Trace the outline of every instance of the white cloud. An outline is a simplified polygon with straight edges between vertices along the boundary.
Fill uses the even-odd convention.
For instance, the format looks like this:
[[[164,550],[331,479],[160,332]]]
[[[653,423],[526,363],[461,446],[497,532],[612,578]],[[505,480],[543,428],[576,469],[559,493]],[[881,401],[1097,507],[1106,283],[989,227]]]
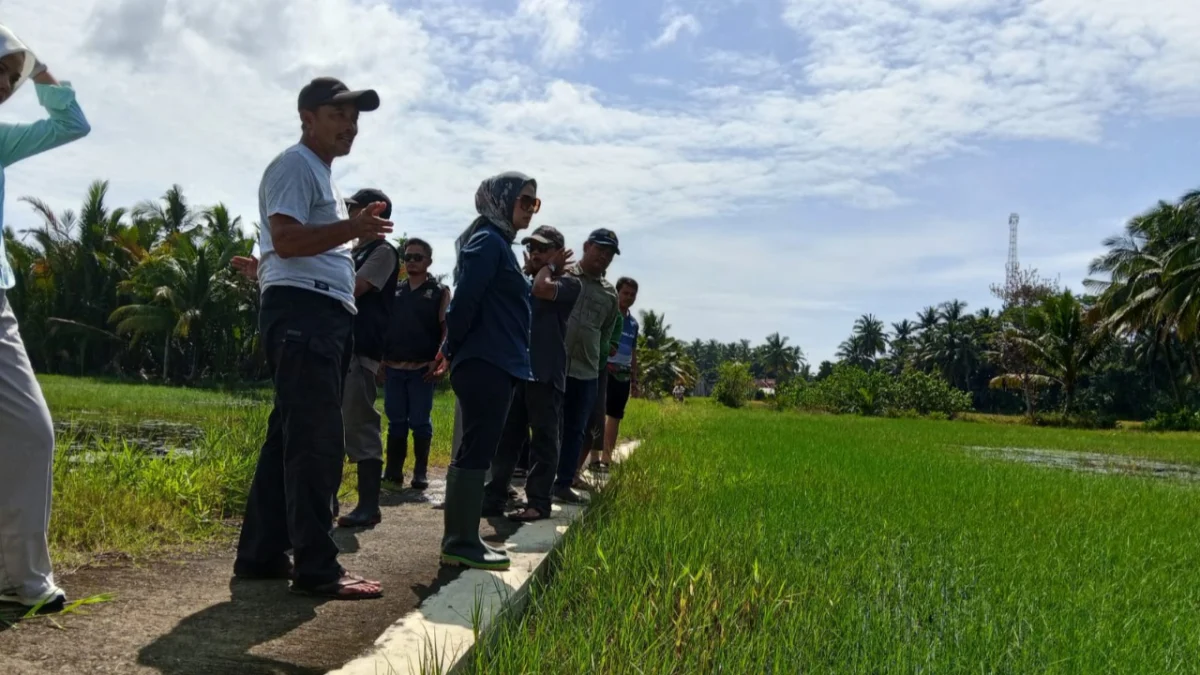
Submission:
[[[678,12],[677,10],[670,10],[664,14],[662,21],[663,25],[662,33],[650,44],[651,48],[660,48],[672,44],[685,32],[695,36],[701,32],[701,25],[698,19],[692,14]]]
[[[520,0],[518,16],[525,20],[532,20],[541,26],[542,40],[540,55],[544,62],[553,63],[571,55],[580,49],[584,42],[585,32],[582,24],[583,10],[579,0]]]
[[[739,78],[786,77],[787,69],[774,56],[725,50],[717,50],[705,57],[704,62],[712,68],[719,71],[733,75]]]
[[[560,226],[575,241],[600,222],[618,229],[630,244],[621,268],[643,278],[643,304],[670,309],[675,326],[693,335],[730,331],[754,338],[795,325],[794,337],[810,351],[821,353],[816,323],[867,310],[873,289],[907,287],[922,292],[976,283],[1003,265],[1003,243],[992,226],[964,229],[952,222],[864,228],[805,220],[809,203],[851,204],[876,209],[861,216],[868,225],[910,198],[896,183],[936,160],[1000,139],[1097,142],[1113,116],[1140,119],[1200,113],[1200,14],[1192,0],[786,0],[784,17],[804,55],[795,62],[783,45],[772,54],[756,34],[744,37],[748,51],[705,49],[705,65],[649,99],[632,99],[615,85],[629,62],[606,61],[592,74],[558,67],[590,57],[616,59],[633,45],[612,28],[589,33],[583,4],[575,0],[521,0],[515,11],[485,10],[475,0],[420,2],[402,9],[382,0],[6,0],[3,17],[61,77],[72,80],[94,129],[90,138],[12,167],[7,174],[6,224],[32,225],[32,214],[15,198],[35,194],[62,208],[77,205],[91,179],[110,178],[113,204],[133,204],[180,182],[196,204],[224,201],[249,222],[255,219],[257,182],[270,157],[298,138],[294,95],[310,77],[324,73],[379,90],[384,107],[363,117],[357,148],[334,168],[344,189],[377,184],[393,196],[399,229],[427,237],[442,252],[473,214],[471,196],[484,175],[517,168],[538,177],[545,206],[539,220]],[[751,279],[730,305],[774,307],[707,328],[716,310],[696,299],[690,275],[699,265]],[[734,217],[752,224],[714,247],[711,235],[698,239],[690,224]],[[39,114],[31,89],[0,108],[4,120],[30,119]],[[700,29],[676,14],[664,16],[663,44]],[[1089,245],[1044,252],[1050,264]],[[658,240],[669,255],[641,257]],[[436,266],[446,271],[453,261],[443,252]],[[920,276],[935,263],[947,271]]]

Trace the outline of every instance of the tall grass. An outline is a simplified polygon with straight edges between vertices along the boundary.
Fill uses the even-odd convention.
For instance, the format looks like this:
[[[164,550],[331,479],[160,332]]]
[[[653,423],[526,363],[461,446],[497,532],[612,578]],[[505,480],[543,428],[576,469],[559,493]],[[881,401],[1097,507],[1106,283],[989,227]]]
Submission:
[[[50,539],[58,565],[68,567],[112,557],[135,558],[196,549],[229,542],[236,534],[266,429],[271,399],[270,390],[219,391],[176,388],[52,376],[40,378],[54,419],[88,431],[66,430],[59,434],[55,459]],[[134,444],[138,424],[162,421],[189,425],[200,430],[199,438],[177,443],[167,440],[167,456],[152,455]],[[435,400],[434,421],[436,432],[431,461],[436,466],[449,462],[454,399],[442,395]],[[340,498],[355,501],[355,471],[347,464]]]
[[[963,445],[1013,446],[1114,452],[1200,463],[1200,446],[1195,437],[1153,438],[1130,432],[1089,432],[918,421],[805,416],[690,405],[653,411],[638,405],[631,427],[643,427],[647,441],[615,477],[588,515],[567,533],[550,583],[534,587],[526,613],[501,625],[464,668],[471,673],[714,673],[881,672],[990,673],[1195,672],[1200,645],[1200,540],[1195,536],[1200,490],[1195,485],[1125,476],[1099,476],[980,458],[961,449]]]
[[[256,449],[265,424],[267,410],[256,408],[246,412],[216,417],[204,429],[204,436],[185,452],[175,451],[161,458],[118,440],[94,440],[88,444],[86,454],[70,454],[71,438],[61,438],[54,469],[54,504],[51,521],[51,541],[57,555],[69,564],[112,554],[140,557],[176,548],[198,545],[232,535],[229,520],[242,513],[257,459]]]

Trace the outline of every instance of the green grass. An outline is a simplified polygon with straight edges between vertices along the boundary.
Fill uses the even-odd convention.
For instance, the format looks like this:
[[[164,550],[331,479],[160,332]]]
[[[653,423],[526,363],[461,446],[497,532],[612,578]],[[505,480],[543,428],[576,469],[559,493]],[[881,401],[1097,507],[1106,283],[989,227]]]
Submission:
[[[113,559],[138,558],[196,550],[229,543],[236,534],[265,431],[270,405],[270,390],[229,392],[174,388],[52,376],[39,378],[56,422],[71,422],[78,429],[60,432],[54,468],[53,499],[50,532],[52,552],[60,568]],[[134,446],[135,436],[145,433],[135,427],[149,422],[166,422],[194,427],[200,438],[186,442],[166,440],[167,447],[187,444],[189,453],[172,452],[166,459],[155,457]],[[453,409],[452,397],[440,396],[435,401],[434,422],[437,433],[430,462],[444,466],[449,459]],[[347,464],[340,496],[343,501],[355,501],[355,471]]]
[[[962,450],[964,444],[1098,451],[1200,464],[1197,436],[1084,431],[922,421],[780,414],[759,410],[727,411],[708,405],[654,407],[636,404],[626,431],[647,441],[616,474],[610,487],[559,547],[549,584],[535,586],[523,616],[501,624],[468,664],[473,673],[834,673],[1174,673],[1200,670],[1200,540],[1194,531],[1200,514],[1200,486],[1130,476],[1086,474],[982,458]]]

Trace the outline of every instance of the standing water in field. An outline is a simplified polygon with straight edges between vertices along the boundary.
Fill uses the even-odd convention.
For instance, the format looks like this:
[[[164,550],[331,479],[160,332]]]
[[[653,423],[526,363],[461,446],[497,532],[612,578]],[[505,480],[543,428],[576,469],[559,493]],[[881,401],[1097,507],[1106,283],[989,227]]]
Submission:
[[[139,422],[126,422],[109,419],[86,420],[78,417],[55,422],[55,431],[61,442],[65,441],[69,455],[83,462],[93,452],[120,451],[127,447],[139,450],[153,456],[164,456],[171,452],[188,453],[205,435],[199,427],[183,423],[154,420],[146,420]]]
[[[999,459],[1053,468],[1059,468],[1092,473],[1124,475],[1188,481],[1200,481],[1200,466],[1184,464],[1167,463],[1143,458],[1097,453],[1031,448],[967,446],[966,450],[988,458]]]

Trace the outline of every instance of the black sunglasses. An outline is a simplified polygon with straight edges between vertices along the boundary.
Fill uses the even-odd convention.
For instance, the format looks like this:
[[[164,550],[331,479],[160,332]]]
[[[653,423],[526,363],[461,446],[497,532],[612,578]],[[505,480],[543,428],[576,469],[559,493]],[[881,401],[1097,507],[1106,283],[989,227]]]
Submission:
[[[409,254],[405,254],[404,259],[407,262],[423,262],[426,258],[425,254],[415,253],[411,253]]]
[[[530,213],[535,214],[540,212],[541,200],[535,197],[528,195],[521,195],[518,200],[519,207]]]
[[[553,248],[547,244],[537,243],[532,242],[526,245],[526,249],[531,253],[541,253],[549,251]]]

